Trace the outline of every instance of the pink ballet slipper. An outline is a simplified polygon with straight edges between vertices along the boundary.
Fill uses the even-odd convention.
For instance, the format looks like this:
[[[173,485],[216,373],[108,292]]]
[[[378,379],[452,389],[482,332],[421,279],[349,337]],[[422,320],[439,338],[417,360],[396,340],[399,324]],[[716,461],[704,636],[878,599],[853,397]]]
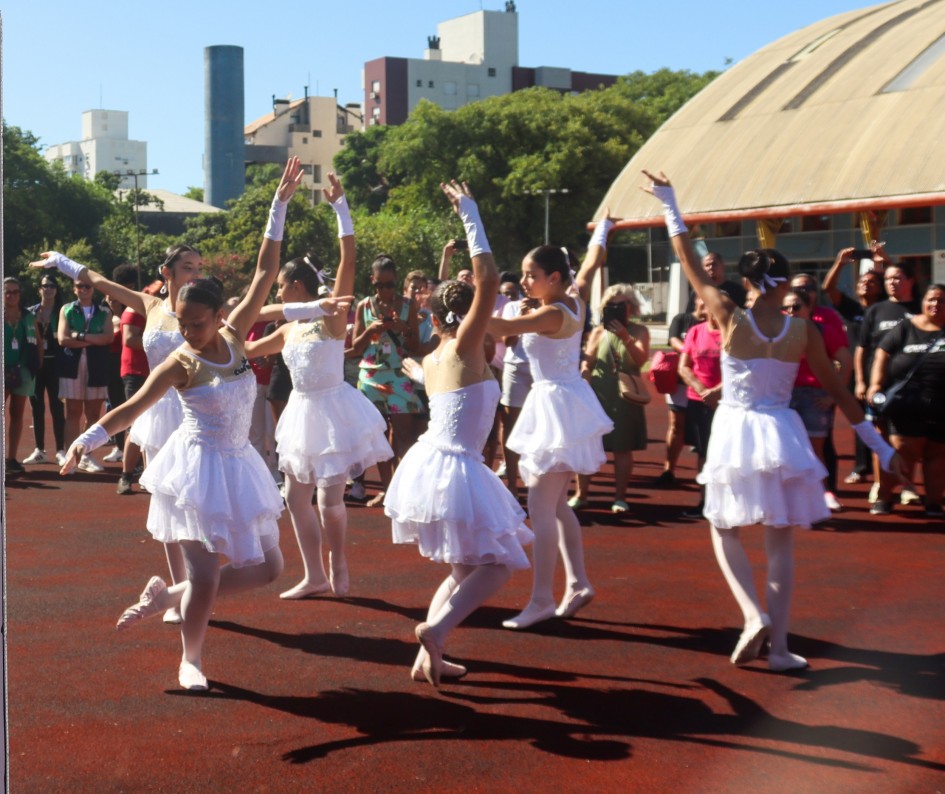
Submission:
[[[572,617],[581,609],[589,604],[593,599],[595,595],[595,591],[590,587],[586,587],[566,594],[559,606],[555,611],[555,615],[559,617],[566,618]]]
[[[766,614],[762,614],[759,621],[746,625],[730,658],[731,663],[737,665],[743,665],[755,659],[760,655],[762,648],[770,633],[770,619]]]
[[[154,576],[149,581],[139,597],[139,602],[125,610],[120,617],[116,625],[116,630],[124,630],[147,618],[162,612],[161,597],[167,590],[166,583],[160,577]]]
[[[426,652],[426,657],[421,663],[421,670],[427,681],[435,687],[439,686],[441,678],[443,665],[442,650],[432,635],[433,629],[428,623],[420,623],[415,630],[415,635]]]
[[[330,582],[325,582],[318,584],[313,584],[303,581],[292,588],[280,594],[280,599],[287,600],[300,600],[312,596],[328,592],[331,588]]]

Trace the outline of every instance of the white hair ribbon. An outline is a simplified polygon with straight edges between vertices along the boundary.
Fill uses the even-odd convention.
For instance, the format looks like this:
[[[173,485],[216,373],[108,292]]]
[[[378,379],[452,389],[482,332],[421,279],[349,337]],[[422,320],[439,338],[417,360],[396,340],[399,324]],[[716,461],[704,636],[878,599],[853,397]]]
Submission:
[[[317,268],[307,255],[302,259],[315,273],[320,284],[324,285],[326,282],[325,277],[322,272],[322,271]]]
[[[448,311],[445,318],[446,325],[451,325],[454,323],[460,323],[464,319],[464,315],[460,315],[456,314],[452,311]]]
[[[784,277],[772,277],[765,273],[762,278],[761,282],[756,285],[759,291],[762,295],[766,295],[766,287],[777,287],[778,283],[782,283],[788,280]]]

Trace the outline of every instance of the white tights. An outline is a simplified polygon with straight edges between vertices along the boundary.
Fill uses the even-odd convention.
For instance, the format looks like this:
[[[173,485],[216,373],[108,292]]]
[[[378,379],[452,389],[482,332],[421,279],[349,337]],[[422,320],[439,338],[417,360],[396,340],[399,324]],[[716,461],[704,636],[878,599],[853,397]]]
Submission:
[[[766,601],[771,624],[770,631],[771,653],[781,656],[788,654],[787,638],[793,583],[793,543],[792,528],[765,527],[765,547],[767,560]],[[752,566],[740,540],[738,528],[720,529],[713,526],[710,530],[716,558],[731,591],[743,613],[746,626],[760,621],[762,610],[755,586]]]
[[[265,553],[264,562],[257,565],[234,568],[230,563],[220,567],[220,555],[209,551],[198,541],[181,541],[179,545],[183,554],[186,572],[185,580],[168,588],[162,608],[179,607],[182,618],[181,632],[183,647],[183,659],[201,669],[202,650],[210,617],[217,597],[224,596],[264,586],[275,580],[283,569],[283,560],[280,548],[276,546]]]
[[[566,591],[561,605],[567,605],[576,592],[591,589],[585,568],[581,526],[574,512],[567,504],[567,494],[572,475],[567,472],[552,472],[540,475],[536,483],[530,486],[528,493],[528,509],[535,538],[533,548],[533,588],[529,603],[519,616],[529,620],[532,615],[550,617],[555,605],[553,588],[556,563],[559,553],[563,561],[566,575]]]
[[[316,489],[315,483],[303,483],[286,473],[286,501],[303,562],[304,574],[302,581],[282,597],[288,597],[293,593],[300,596],[326,591],[330,588],[340,595],[347,593],[348,579],[345,546],[347,515],[343,500],[345,488],[344,480],[332,485],[317,487],[317,510],[311,501]],[[329,549],[330,580],[325,570],[322,553],[322,536],[323,530]]]

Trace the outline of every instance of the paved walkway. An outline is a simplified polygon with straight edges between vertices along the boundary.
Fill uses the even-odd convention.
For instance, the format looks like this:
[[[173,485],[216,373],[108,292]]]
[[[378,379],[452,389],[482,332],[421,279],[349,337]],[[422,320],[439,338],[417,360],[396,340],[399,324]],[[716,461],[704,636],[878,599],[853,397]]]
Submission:
[[[381,511],[353,505],[350,511],[351,596],[284,603],[276,595],[299,577],[301,566],[287,517],[282,522],[286,572],[269,588],[218,602],[207,641],[205,665],[213,689],[199,696],[177,689],[178,630],[157,620],[118,635],[113,624],[151,574],[164,572],[163,554],[144,529],[148,496],[115,496],[116,466],[104,474],[60,479],[51,466],[36,467],[7,487],[10,780],[13,792],[108,791],[456,791],[945,792],[945,523],[929,524],[914,507],[877,519],[864,511],[866,485],[840,491],[848,508],[822,528],[798,535],[792,647],[812,660],[810,670],[794,675],[771,674],[762,662],[737,670],[727,660],[738,634],[738,613],[716,567],[704,522],[680,519],[681,508],[698,500],[691,484],[675,490],[654,490],[666,412],[659,403],[649,408],[651,447],[636,468],[627,518],[611,517],[602,477],[595,494],[599,508],[583,512],[589,568],[600,595],[580,616],[519,634],[499,627],[527,598],[530,576],[524,571],[452,637],[447,653],[469,665],[468,678],[437,690],[407,678],[416,647],[412,632],[444,570],[407,547],[394,547]],[[761,564],[760,532],[743,533],[754,562]],[[686,452],[680,475],[691,480],[693,460]],[[849,452],[845,425],[840,431],[841,453]]]

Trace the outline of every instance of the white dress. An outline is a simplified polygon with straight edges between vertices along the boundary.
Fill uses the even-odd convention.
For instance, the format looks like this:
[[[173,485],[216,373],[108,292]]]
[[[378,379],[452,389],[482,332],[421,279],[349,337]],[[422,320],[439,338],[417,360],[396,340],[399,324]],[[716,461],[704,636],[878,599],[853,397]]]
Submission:
[[[289,330],[282,356],[291,374],[293,389],[275,431],[280,469],[301,482],[327,486],[358,476],[371,466],[394,456],[386,437],[386,422],[374,405],[356,389],[344,381],[344,338],[331,338],[320,319],[313,322],[297,323]]]
[[[180,398],[176,390],[169,390],[159,401],[150,407],[135,420],[130,430],[130,439],[145,451],[149,463],[171,434],[182,424],[183,414]],[[179,329],[176,315],[168,309],[164,300],[152,299],[147,308],[146,323],[142,338],[143,346],[151,371],[165,361],[171,353],[185,343]]]
[[[282,498],[264,461],[248,441],[256,382],[240,342],[225,328],[221,332],[231,351],[230,361],[225,365],[212,364],[181,349],[171,354],[188,370],[188,385],[180,390],[184,419],[149,464],[140,480],[151,494],[147,527],[156,540],[165,542],[200,541],[208,551],[224,554],[235,568],[263,563],[265,552],[278,545],[279,533],[277,522],[283,508]]]
[[[562,303],[557,303],[564,316],[564,323],[557,337],[528,333],[521,337],[533,379],[533,384],[507,443],[508,447],[520,454],[519,468],[523,481],[531,487],[539,475],[550,472],[596,473],[607,459],[601,438],[613,430],[613,425],[590,386],[579,374],[583,320],[581,312],[575,313]]]
[[[500,389],[489,371],[488,378],[464,387],[429,395],[430,419],[428,429],[409,450],[395,471],[385,498],[385,514],[392,518],[393,543],[416,543],[422,555],[438,562],[475,565],[494,563],[525,570],[530,564],[522,546],[532,541],[534,535],[524,524],[525,514],[519,504],[491,469],[484,464],[481,452],[493,423]]]
[[[713,419],[705,466],[696,480],[705,486],[704,516],[718,529],[760,524],[777,527],[795,526],[808,527],[829,517],[822,481],[827,472],[813,451],[803,423],[798,414],[789,407],[799,361],[806,346],[807,325],[787,317],[779,335],[770,340],[760,333],[750,312],[737,309],[729,336],[724,342],[721,357],[723,395]]]

